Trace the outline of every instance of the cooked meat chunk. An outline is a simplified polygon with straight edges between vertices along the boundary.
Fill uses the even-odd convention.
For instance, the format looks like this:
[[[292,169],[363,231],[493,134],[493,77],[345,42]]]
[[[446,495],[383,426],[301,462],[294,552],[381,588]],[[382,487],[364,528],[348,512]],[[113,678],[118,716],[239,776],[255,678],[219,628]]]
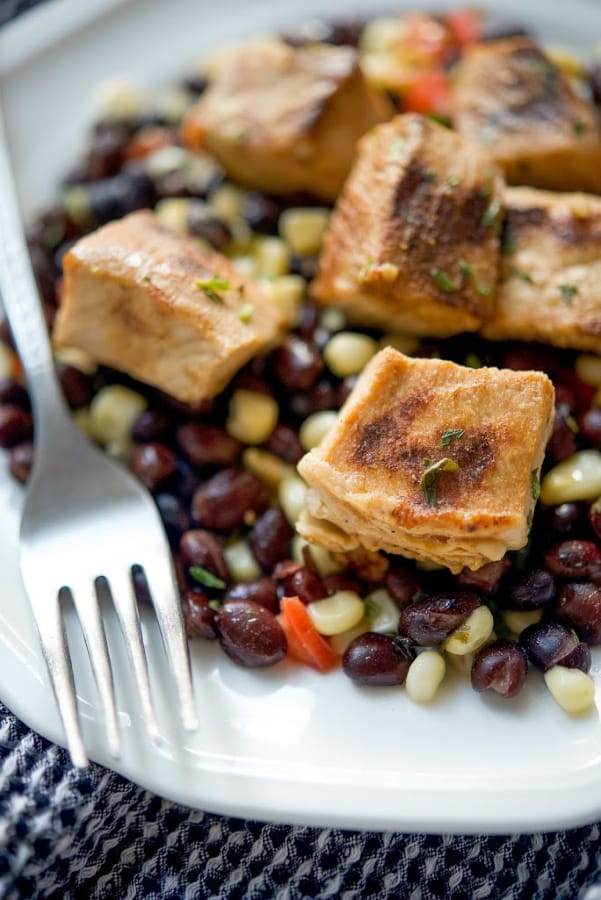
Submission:
[[[297,526],[307,539],[333,550],[348,550],[358,546],[436,562],[456,572],[465,566],[475,569],[525,544],[536,496],[537,481],[553,419],[555,391],[545,374],[489,368],[469,369],[439,359],[410,359],[388,347],[372,359],[358,380],[335,425],[317,448],[310,451],[297,466],[309,485],[307,507]]]
[[[477,329],[492,313],[499,262],[499,231],[501,219],[502,176],[487,151],[434,122],[415,114],[408,114],[376,127],[360,141],[357,159],[330,221],[316,280],[312,283],[312,294],[320,303],[341,305],[353,321],[424,335],[444,336]]]
[[[454,125],[461,134],[488,147],[504,170],[508,183],[560,190],[579,190],[601,193],[601,123],[594,105],[576,92],[565,75],[530,38],[518,37],[512,39],[476,45],[468,49],[457,71],[454,86]]]
[[[530,188],[507,188],[505,198],[506,215],[502,275],[495,314],[485,326],[484,335],[490,339],[508,339],[537,340],[557,346],[601,352],[601,198],[579,193],[553,193]]]
[[[207,149],[218,159],[230,176],[251,187],[278,194],[306,191],[327,200],[335,200],[351,167],[357,139],[375,124],[391,117],[395,112],[387,99],[367,86],[359,67],[356,51],[348,47],[319,46],[294,49],[282,43],[273,42],[257,46],[242,47],[228,55],[209,88],[183,122],[183,140],[191,149]]]
[[[275,341],[282,323],[279,315],[256,285],[238,273],[222,255],[202,248],[197,240],[165,229],[151,212],[144,211],[131,214],[79,240],[64,257],[64,292],[53,334],[55,345],[80,347],[98,361],[155,386],[181,400],[193,402],[217,394],[246,361]]]

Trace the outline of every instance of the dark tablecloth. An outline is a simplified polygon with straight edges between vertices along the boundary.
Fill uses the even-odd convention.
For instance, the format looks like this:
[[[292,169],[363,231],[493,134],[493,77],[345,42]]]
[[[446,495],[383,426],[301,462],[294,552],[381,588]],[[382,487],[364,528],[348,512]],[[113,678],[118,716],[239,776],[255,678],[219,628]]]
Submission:
[[[245,900],[417,900],[601,900],[601,823],[565,832],[489,837],[362,832],[269,824],[225,817],[188,809],[151,794],[97,764],[84,771],[74,770],[65,751],[34,734],[0,703],[0,898],[107,898],[157,900],[223,898]],[[0,0],[0,26],[36,4],[40,0]]]

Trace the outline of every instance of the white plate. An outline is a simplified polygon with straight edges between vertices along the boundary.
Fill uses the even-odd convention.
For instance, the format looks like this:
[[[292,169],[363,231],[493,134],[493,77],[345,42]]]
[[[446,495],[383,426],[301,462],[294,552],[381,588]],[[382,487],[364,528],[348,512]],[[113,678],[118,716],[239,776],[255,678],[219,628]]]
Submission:
[[[112,621],[110,639],[115,649],[124,750],[121,760],[112,760],[105,750],[101,717],[79,634],[72,632],[86,743],[93,758],[165,797],[211,811],[291,823],[434,832],[538,830],[574,826],[601,816],[601,725],[598,708],[581,719],[571,719],[555,705],[536,674],[522,697],[510,703],[473,694],[467,683],[450,680],[433,707],[415,707],[400,689],[360,690],[339,673],[323,676],[284,665],[258,673],[237,668],[213,645],[197,641],[192,652],[201,726],[193,736],[182,732],[174,716],[160,643],[152,622],[146,624],[162,729],[161,743],[155,747],[146,740],[118,634]],[[252,0],[146,2],[54,0],[0,33],[1,85],[24,211],[28,217],[52,198],[55,182],[78,154],[94,88],[109,76],[128,75],[145,84],[160,84],[187,72],[202,52],[235,37],[329,10],[349,12],[346,0]],[[26,723],[55,742],[63,740],[17,567],[17,535],[21,490],[8,479],[3,458],[0,470],[0,698]],[[590,51],[589,38],[601,35],[601,12],[596,0],[574,0],[569,4],[497,0],[506,17],[541,24],[540,31],[548,40]],[[593,670],[601,707],[601,658],[596,650]],[[455,4],[436,1],[437,8]]]

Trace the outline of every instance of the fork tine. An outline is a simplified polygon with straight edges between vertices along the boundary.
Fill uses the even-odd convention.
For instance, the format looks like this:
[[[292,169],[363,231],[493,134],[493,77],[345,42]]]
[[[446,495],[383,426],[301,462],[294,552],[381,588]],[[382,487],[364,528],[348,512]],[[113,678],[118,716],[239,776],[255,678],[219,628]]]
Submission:
[[[159,733],[151,695],[146,655],[141,633],[140,620],[133,582],[128,572],[113,571],[107,581],[112,600],[119,618],[129,657],[135,676],[143,717],[148,735],[153,740],[158,739]]]
[[[80,622],[104,713],[106,733],[110,752],[114,758],[120,756],[120,740],[115,703],[114,688],[105,634],[102,624],[98,596],[92,585],[79,584],[75,587],[71,586],[70,591]]]
[[[31,605],[39,635],[40,642],[65,732],[69,752],[74,766],[84,768],[89,764],[81,733],[71,661],[66,640],[59,599],[58,589],[51,597],[43,596],[37,591],[31,594]]]
[[[170,667],[175,681],[179,699],[181,721],[186,730],[194,730],[198,724],[192,682],[189,647],[185,632],[183,616],[178,596],[175,575],[164,562],[150,559],[142,566],[150,592]]]

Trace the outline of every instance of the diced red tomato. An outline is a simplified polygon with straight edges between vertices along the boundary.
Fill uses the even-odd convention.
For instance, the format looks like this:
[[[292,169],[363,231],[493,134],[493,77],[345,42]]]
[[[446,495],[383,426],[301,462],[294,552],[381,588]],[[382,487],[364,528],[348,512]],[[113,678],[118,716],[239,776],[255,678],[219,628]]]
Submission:
[[[458,10],[448,13],[444,18],[444,23],[455,43],[462,48],[479,40],[482,35],[482,30],[481,15],[477,10],[467,8]]]
[[[424,114],[436,114],[442,116],[447,116],[450,110],[451,92],[447,75],[442,69],[432,68],[420,75],[412,85],[408,88],[403,97],[404,110]]]
[[[306,607],[298,597],[284,597],[280,604],[281,612],[278,618],[286,636],[289,655],[296,660],[305,664],[321,672],[329,671],[338,665],[340,658],[325,638],[316,629]]]

